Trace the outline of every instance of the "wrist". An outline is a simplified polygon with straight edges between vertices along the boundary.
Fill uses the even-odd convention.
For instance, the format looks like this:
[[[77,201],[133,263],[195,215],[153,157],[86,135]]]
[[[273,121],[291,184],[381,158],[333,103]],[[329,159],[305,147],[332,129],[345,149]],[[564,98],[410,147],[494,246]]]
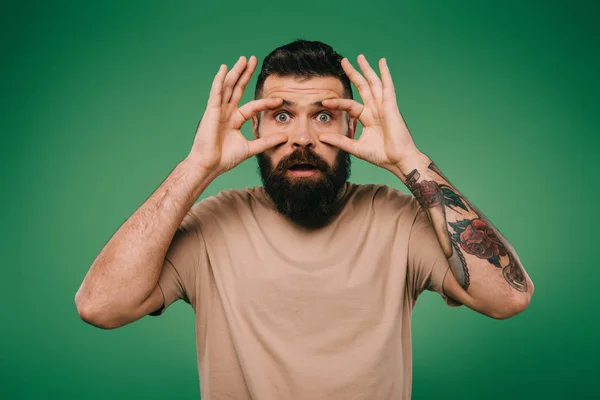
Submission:
[[[187,156],[177,166],[189,180],[189,184],[196,189],[202,190],[207,187],[210,183],[220,175],[219,171],[208,169],[198,160],[191,156]]]
[[[403,183],[406,183],[407,175],[411,174],[415,169],[419,172],[421,176],[428,170],[428,166],[432,163],[431,159],[425,154],[420,151],[416,149],[408,153],[403,156],[401,160],[393,166],[392,171]]]

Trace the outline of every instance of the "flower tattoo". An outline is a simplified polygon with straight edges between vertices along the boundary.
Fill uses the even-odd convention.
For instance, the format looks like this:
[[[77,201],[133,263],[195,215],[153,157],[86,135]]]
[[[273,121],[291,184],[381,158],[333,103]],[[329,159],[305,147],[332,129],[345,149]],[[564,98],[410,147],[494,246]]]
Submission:
[[[440,205],[443,201],[443,194],[442,190],[438,184],[434,181],[423,181],[414,184],[412,191],[416,198],[425,208],[429,208]]]
[[[496,256],[505,256],[507,253],[503,245],[497,237],[494,231],[485,224],[485,222],[480,219],[473,219],[463,232],[459,234],[461,248],[467,253],[475,255],[480,258],[487,259]]]
[[[453,239],[460,244],[460,248],[465,252],[476,256],[482,259],[486,259],[492,264],[499,268],[502,268],[502,273],[506,281],[515,289],[523,292],[527,291],[527,282],[522,270],[515,262],[513,258],[499,239],[494,230],[488,227],[486,223],[482,219],[476,218],[475,219],[458,221],[450,224],[456,233],[452,234]],[[510,262],[505,266],[501,266],[500,257],[508,256]]]
[[[506,248],[494,229],[487,224],[483,218],[474,218],[453,222],[447,221],[454,233],[447,232],[450,236],[453,250],[458,256],[462,268],[455,267],[455,275],[460,278],[459,282],[466,291],[469,285],[469,274],[463,253],[471,254],[481,259],[485,259],[498,268],[502,268],[502,274],[506,281],[515,289],[523,292],[527,292],[527,281],[523,270]],[[435,207],[441,207],[445,219],[446,208],[459,213],[473,208],[452,186],[431,180],[425,180],[419,181],[421,175],[417,169],[413,169],[406,177],[406,185],[424,209],[431,209]],[[428,167],[439,175],[443,176],[437,167],[432,162]]]

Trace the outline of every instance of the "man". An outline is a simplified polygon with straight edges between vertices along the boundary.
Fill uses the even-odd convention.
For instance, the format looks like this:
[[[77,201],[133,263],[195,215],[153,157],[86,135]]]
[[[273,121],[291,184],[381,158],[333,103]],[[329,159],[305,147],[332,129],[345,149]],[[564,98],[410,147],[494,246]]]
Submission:
[[[117,328],[147,315],[159,315],[178,298],[192,305],[196,316],[197,352],[202,399],[408,399],[411,393],[411,348],[410,317],[418,295],[426,289],[438,292],[450,305],[463,305],[496,319],[507,318],[527,308],[534,288],[511,245],[481,212],[464,197],[414,143],[398,109],[393,83],[385,58],[379,61],[380,78],[362,55],[357,58],[362,74],[324,43],[299,40],[274,50],[264,61],[255,89],[255,99],[239,109],[237,105],[258,61],[241,57],[229,72],[223,64],[214,78],[206,110],[199,124],[191,150],[149,199],[123,224],[97,256],[75,298],[81,319],[104,329]],[[256,154],[264,186],[223,192],[193,204],[213,179]],[[359,185],[348,182],[350,154],[391,171],[410,189],[414,197],[383,185]],[[239,130],[251,118],[255,140],[247,141]],[[357,87],[365,104],[353,101],[350,81]],[[358,120],[364,126],[360,139],[354,138]]]

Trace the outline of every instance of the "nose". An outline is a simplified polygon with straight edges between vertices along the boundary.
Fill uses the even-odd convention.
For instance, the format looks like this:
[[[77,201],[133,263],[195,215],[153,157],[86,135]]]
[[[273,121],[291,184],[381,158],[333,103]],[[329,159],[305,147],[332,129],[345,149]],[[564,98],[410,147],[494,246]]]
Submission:
[[[315,147],[316,141],[315,135],[313,135],[309,127],[309,122],[303,119],[303,121],[299,121],[294,128],[294,131],[291,136],[291,143],[294,148],[303,147]]]

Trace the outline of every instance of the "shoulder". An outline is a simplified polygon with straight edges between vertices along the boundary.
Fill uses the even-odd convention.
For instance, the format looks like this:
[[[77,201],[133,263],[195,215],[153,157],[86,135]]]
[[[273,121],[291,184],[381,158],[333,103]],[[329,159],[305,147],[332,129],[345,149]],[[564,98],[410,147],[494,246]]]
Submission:
[[[261,187],[256,186],[252,188],[222,190],[215,195],[210,196],[203,199],[193,205],[190,212],[198,221],[204,222],[208,220],[216,219],[222,221],[238,216],[248,211],[254,207],[262,205],[263,199],[263,192]]]
[[[351,184],[350,191],[350,199],[357,204],[367,205],[371,207],[376,211],[390,212],[393,211],[405,211],[413,213],[417,212],[419,205],[414,196],[393,187],[383,184]]]

